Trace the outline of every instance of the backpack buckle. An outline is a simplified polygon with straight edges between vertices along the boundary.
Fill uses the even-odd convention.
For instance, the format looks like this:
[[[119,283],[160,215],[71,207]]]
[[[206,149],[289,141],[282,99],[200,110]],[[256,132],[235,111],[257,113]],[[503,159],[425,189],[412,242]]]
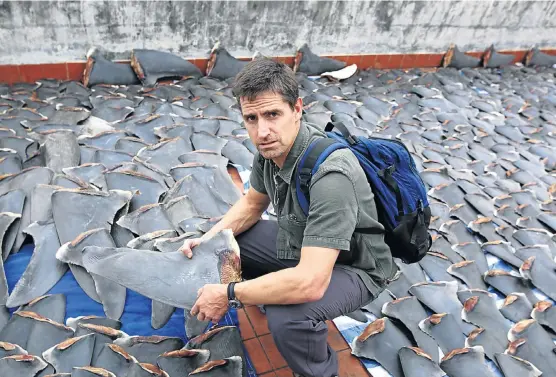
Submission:
[[[311,169],[307,168],[302,168],[299,173],[299,176],[301,187],[308,187],[310,181],[312,176],[311,173]]]
[[[395,172],[396,168],[395,164],[390,165],[387,169],[386,167],[386,172],[390,175],[391,175]]]
[[[354,136],[350,134],[346,139],[349,143],[351,145],[357,144],[358,140],[356,140]]]
[[[419,199],[417,202],[417,209],[420,211],[418,212],[423,212],[423,203],[422,199]]]

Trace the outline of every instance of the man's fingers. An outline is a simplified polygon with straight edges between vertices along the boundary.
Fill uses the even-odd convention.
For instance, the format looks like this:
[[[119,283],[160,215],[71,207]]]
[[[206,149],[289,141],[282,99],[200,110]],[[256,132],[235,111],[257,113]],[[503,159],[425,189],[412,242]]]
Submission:
[[[189,245],[184,244],[179,250],[187,257],[190,259],[192,258],[192,251]]]
[[[201,312],[202,313],[199,313],[197,317],[200,322],[205,321],[205,314]]]
[[[190,312],[191,316],[196,316],[198,312],[198,306],[196,303],[192,308]]]
[[[191,239],[185,240],[183,244],[179,250],[187,257],[191,259],[193,255],[192,252],[192,248],[199,245],[201,241],[199,237],[195,239]]]

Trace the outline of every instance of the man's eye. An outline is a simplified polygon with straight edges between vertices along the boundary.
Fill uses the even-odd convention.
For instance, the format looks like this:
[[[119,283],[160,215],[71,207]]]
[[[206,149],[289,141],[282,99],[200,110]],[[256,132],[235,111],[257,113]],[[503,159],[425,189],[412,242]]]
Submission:
[[[250,122],[255,120],[255,117],[253,116],[248,116],[247,115],[246,120]]]
[[[278,116],[278,113],[276,112],[271,112],[269,113],[270,117],[273,117],[271,118]]]

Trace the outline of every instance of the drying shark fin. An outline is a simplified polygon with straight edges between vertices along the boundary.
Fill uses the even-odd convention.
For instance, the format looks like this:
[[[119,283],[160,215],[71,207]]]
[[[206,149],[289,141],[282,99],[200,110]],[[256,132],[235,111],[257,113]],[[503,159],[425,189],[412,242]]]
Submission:
[[[494,68],[506,66],[511,64],[515,58],[515,56],[511,54],[504,54],[500,53],[495,50],[494,45],[492,45],[484,52],[482,63],[483,67],[488,68]]]
[[[526,55],[524,61],[525,66],[553,66],[556,62],[556,56],[550,55],[543,52],[537,47],[533,47]]]
[[[480,65],[481,59],[468,55],[458,49],[456,45],[451,45],[445,55],[443,59],[443,67],[453,67],[458,69],[465,68],[475,68]]]

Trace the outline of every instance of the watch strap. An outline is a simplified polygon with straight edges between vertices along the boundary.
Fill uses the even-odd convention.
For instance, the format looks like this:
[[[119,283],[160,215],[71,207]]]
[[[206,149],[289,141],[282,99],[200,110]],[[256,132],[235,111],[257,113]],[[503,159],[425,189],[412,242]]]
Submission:
[[[234,289],[236,282],[232,282],[230,283],[229,283],[227,288],[228,300],[234,300],[235,298],[235,294]]]
[[[236,282],[233,282],[228,284],[227,290],[228,296],[228,303],[229,307],[238,309],[243,307],[242,303],[235,297],[234,287],[235,287]]]

